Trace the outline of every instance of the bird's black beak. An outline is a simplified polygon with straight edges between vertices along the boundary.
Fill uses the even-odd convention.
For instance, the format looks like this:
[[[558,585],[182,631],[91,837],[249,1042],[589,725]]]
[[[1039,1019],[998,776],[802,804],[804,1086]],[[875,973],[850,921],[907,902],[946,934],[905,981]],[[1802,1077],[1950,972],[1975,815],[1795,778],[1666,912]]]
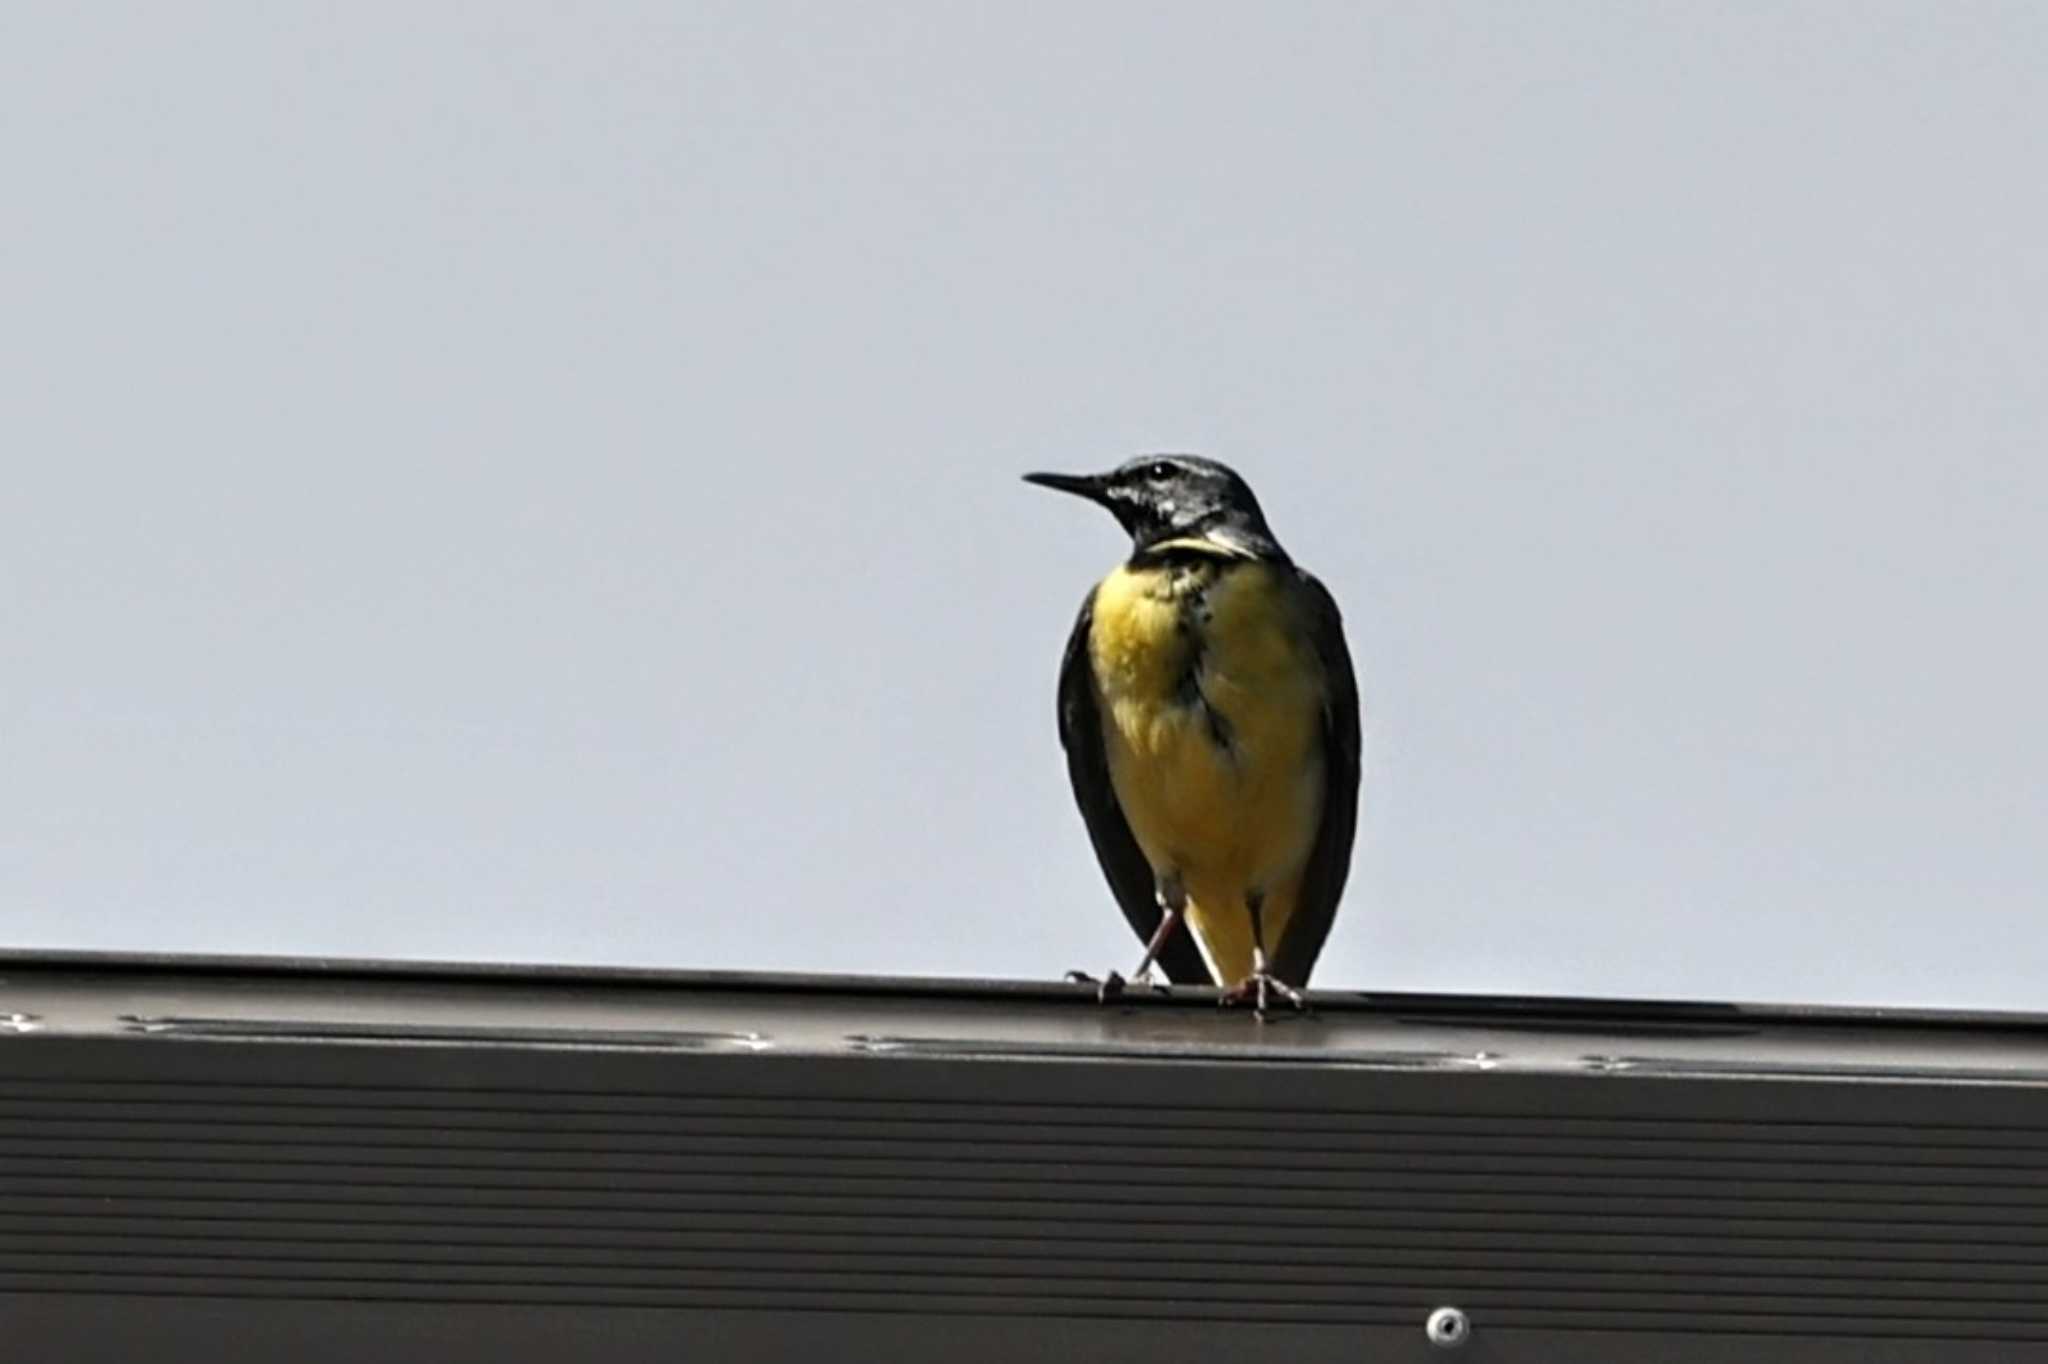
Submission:
[[[1106,491],[1111,478],[1107,475],[1071,475],[1039,472],[1023,474],[1024,481],[1036,485],[1074,494],[1106,505]]]

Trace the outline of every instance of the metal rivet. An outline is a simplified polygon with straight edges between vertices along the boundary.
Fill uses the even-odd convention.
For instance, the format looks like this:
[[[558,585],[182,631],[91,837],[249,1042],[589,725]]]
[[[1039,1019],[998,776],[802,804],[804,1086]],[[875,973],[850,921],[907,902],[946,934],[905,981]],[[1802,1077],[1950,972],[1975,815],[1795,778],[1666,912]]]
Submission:
[[[1443,1306],[1434,1310],[1425,1321],[1425,1332],[1430,1344],[1441,1349],[1452,1349],[1460,1347],[1468,1340],[1471,1333],[1471,1324],[1465,1313],[1455,1306]]]

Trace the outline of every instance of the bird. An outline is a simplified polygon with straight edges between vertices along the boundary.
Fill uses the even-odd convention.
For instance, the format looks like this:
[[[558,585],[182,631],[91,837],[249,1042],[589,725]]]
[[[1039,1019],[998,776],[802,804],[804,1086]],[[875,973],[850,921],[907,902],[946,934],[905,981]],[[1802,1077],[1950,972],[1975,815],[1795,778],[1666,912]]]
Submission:
[[[1361,722],[1358,686],[1338,607],[1328,590],[1281,548],[1246,480],[1222,462],[1187,454],[1153,454],[1095,475],[1029,473],[1025,482],[1085,498],[1107,509],[1131,537],[1131,553],[1087,593],[1068,638],[1057,684],[1057,722],[1076,802],[1113,895],[1145,949],[1133,978],[1144,980],[1155,962],[1172,984],[1215,984],[1225,1005],[1251,1003],[1262,1021],[1274,996],[1299,1009],[1349,876],[1361,777]],[[1110,971],[1098,991],[1105,1001],[1122,991],[1123,978]]]

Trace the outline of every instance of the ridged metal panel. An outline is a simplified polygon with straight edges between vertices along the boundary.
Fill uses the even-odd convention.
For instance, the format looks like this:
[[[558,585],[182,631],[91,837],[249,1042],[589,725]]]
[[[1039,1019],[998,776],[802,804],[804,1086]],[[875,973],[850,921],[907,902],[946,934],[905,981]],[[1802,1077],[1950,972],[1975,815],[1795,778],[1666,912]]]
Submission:
[[[1420,1326],[1433,1306],[1456,1303],[1478,1328],[1463,1357],[1497,1360],[1691,1358],[1971,1358],[2048,1359],[2048,1090],[2033,1082],[1783,1078],[1750,1040],[1752,1071],[1375,1064],[1250,1059],[1195,1047],[1028,1045],[1032,1012],[991,1000],[947,1008],[1006,1010],[1025,1021],[1005,1046],[982,1051],[943,1008],[917,1015],[921,1046],[776,1051],[777,1009],[815,1013],[814,1004],[761,997],[750,1029],[637,1026],[615,1046],[587,1027],[567,1046],[441,1023],[418,1039],[333,1026],[70,1029],[0,1038],[0,1328],[116,1332],[89,1304],[177,1314],[227,1302],[324,1321],[330,1342],[417,1314],[515,1307],[593,1323],[633,1313],[641,1342],[724,1344],[730,1358],[871,1357],[946,1322],[956,1358],[1020,1359],[1114,1345],[1116,1358],[1189,1358],[1283,1339],[1296,1359],[1433,1358]],[[1158,1006],[1176,1028],[1252,1030],[1250,1021]],[[674,1039],[735,1036],[769,1039],[731,1052]],[[2024,1039],[1996,1051],[2001,1075],[2035,1042]],[[521,1338],[497,1339],[491,1358],[518,1358]],[[1050,1020],[1093,1006],[1037,1005]]]

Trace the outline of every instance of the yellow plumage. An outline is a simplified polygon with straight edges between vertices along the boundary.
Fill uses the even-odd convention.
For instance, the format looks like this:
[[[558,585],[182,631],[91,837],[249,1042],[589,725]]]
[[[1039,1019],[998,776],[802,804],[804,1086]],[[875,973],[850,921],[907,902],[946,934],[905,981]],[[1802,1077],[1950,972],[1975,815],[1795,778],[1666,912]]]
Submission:
[[[1160,564],[1119,567],[1096,588],[1089,644],[1112,786],[1139,847],[1157,875],[1178,874],[1188,896],[1187,921],[1218,984],[1235,986],[1254,971],[1248,894],[1263,893],[1263,938],[1269,954],[1285,933],[1321,816],[1324,781],[1320,737],[1326,683],[1291,572],[1209,540],[1173,542],[1192,553]]]

